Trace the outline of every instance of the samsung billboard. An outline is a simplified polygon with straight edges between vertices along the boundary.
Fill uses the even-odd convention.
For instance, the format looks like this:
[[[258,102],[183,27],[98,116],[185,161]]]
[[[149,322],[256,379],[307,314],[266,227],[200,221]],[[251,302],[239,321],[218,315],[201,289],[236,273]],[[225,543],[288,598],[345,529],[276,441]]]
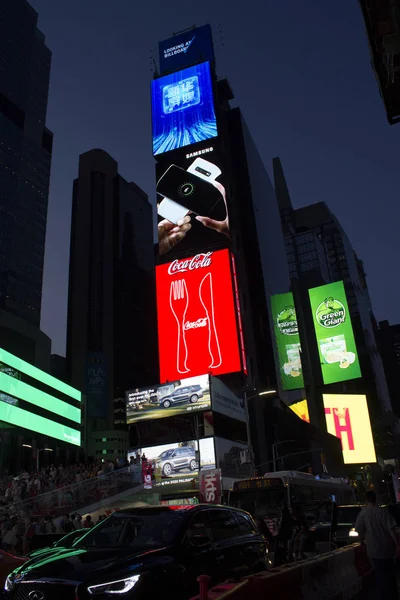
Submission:
[[[213,87],[210,63],[205,62],[154,80],[151,85],[153,155],[158,155],[217,137],[217,121],[215,112]]]

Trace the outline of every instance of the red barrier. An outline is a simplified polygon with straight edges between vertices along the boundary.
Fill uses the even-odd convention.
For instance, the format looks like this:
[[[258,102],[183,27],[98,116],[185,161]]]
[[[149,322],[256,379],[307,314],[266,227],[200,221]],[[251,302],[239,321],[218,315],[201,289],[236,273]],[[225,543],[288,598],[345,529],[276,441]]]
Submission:
[[[28,560],[26,558],[18,557],[12,555],[0,549],[0,588],[3,589],[6,578],[13,570]]]
[[[226,600],[264,600],[275,596],[281,600],[348,600],[356,597],[363,588],[365,583],[371,578],[373,571],[364,549],[357,544],[349,547],[337,550],[328,554],[271,570],[267,572],[245,578],[238,583],[228,583],[214,587],[208,592],[208,596],[197,596],[194,600]]]

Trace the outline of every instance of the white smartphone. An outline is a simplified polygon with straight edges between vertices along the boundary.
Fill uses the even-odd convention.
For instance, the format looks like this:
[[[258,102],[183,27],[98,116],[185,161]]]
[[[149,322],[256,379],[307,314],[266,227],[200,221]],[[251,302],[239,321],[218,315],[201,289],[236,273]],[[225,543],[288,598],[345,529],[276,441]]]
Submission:
[[[176,225],[181,220],[190,212],[187,208],[168,198],[164,197],[158,206],[157,211],[160,216],[165,219]]]
[[[196,158],[194,162],[188,167],[187,171],[205,180],[209,181],[215,180],[222,173],[218,166],[202,158]]]

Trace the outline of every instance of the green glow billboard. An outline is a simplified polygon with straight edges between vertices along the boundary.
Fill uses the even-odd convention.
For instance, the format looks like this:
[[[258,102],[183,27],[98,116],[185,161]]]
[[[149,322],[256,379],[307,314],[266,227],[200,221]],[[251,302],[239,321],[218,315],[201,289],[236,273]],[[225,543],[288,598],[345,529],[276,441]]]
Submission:
[[[361,373],[355,340],[345,291],[343,282],[340,281],[310,289],[309,294],[313,318],[315,332],[317,340],[324,384],[336,383],[361,377]]]
[[[279,360],[279,371],[283,391],[291,390],[303,388],[304,384],[301,360],[301,348],[295,307],[294,302],[293,293],[288,293],[273,295],[271,299],[272,319],[273,317],[276,344]]]

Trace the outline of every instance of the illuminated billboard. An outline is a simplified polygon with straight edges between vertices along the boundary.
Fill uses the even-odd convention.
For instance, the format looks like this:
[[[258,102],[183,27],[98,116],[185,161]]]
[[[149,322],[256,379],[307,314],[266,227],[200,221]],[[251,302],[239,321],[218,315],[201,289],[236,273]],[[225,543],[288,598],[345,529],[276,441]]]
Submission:
[[[186,377],[192,377],[206,373],[214,375],[241,371],[242,365],[237,323],[237,309],[233,292],[231,268],[231,254],[227,249],[214,252],[207,252],[188,258],[157,266],[156,271],[159,355],[160,363],[160,381],[164,383]]]
[[[153,80],[151,85],[153,154],[157,155],[217,137],[217,124],[214,106],[214,98],[210,62],[205,62]]]
[[[212,37],[212,33],[210,25],[205,25],[200,27],[191,29],[159,43],[159,61],[160,73],[162,74],[184,68],[200,62],[208,61],[214,63],[214,51]]]
[[[22,428],[78,446],[81,442],[81,433],[79,429],[81,424],[81,393],[76,389],[72,387],[12,354],[0,348],[0,422]]]
[[[314,288],[309,290],[310,299],[315,332],[317,340],[324,385],[353,379],[361,377],[361,373],[355,340],[344,285],[341,281]]]
[[[195,254],[211,246],[215,249],[228,247],[230,243],[230,227],[228,210],[229,200],[226,194],[224,158],[219,145],[215,142],[196,146],[196,150],[175,154],[172,159],[163,159],[156,164],[158,229],[158,243],[159,257],[163,260],[171,260],[169,256],[187,255],[191,252]]]
[[[182,483],[182,480],[189,478],[192,479],[198,476],[199,466],[199,457],[200,461],[201,470],[212,469],[216,468],[215,461],[214,438],[208,438],[200,439],[198,444],[197,440],[193,440],[185,442],[178,442],[155,446],[139,448],[128,453],[128,460],[132,457],[143,462],[144,456],[151,465],[154,475],[156,483]]]
[[[341,439],[344,464],[376,463],[376,457],[366,395],[330,394],[323,394],[323,400],[325,412],[327,428],[329,433]]]
[[[294,302],[293,293],[288,293],[273,295],[271,298],[272,317],[274,325],[275,339],[279,362],[279,371],[282,388],[284,391],[304,388],[304,383],[301,359],[301,349],[296,312]]]
[[[127,424],[131,424],[146,420],[151,420],[178,415],[184,413],[194,412],[206,410],[210,410],[211,406],[209,375],[202,375],[195,377],[187,378],[162,385],[156,385],[151,388],[139,388],[126,392],[127,411]]]
[[[298,417],[307,422],[310,423],[310,419],[307,400],[305,399],[300,401],[299,401],[289,406],[289,407]]]

